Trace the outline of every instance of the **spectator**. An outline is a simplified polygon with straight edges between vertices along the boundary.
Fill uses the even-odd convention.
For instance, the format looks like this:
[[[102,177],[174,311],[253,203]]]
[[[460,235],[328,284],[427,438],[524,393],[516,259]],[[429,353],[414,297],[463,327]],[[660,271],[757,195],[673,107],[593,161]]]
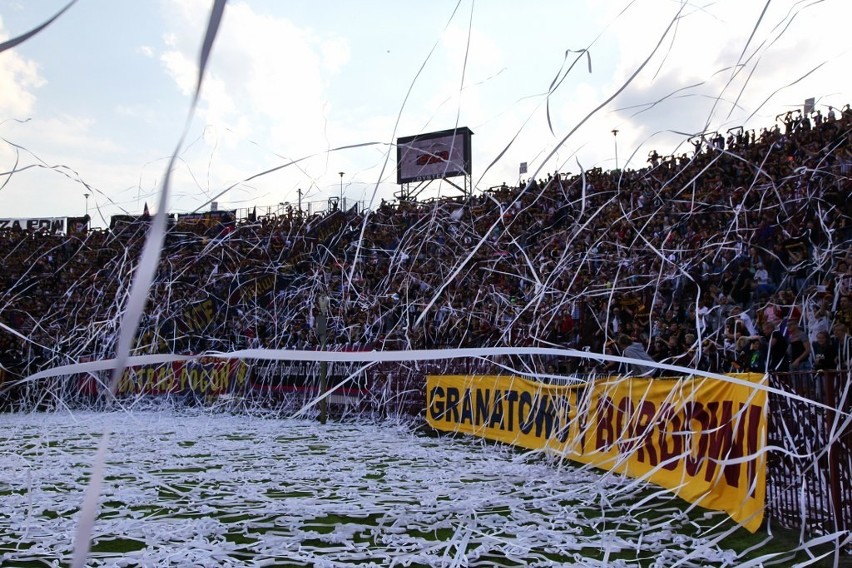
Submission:
[[[740,306],[733,306],[731,310],[731,317],[734,321],[735,326],[740,325],[743,329],[745,334],[751,336],[756,336],[758,333],[754,323],[748,313],[744,311]]]
[[[842,323],[834,324],[832,329],[834,337],[833,338],[834,347],[837,354],[837,369],[844,370],[849,370],[852,366],[852,337],[849,333],[846,325]]]
[[[758,297],[764,297],[770,295],[775,291],[775,287],[770,278],[769,273],[762,262],[757,262],[755,273],[754,272],[755,290]]]
[[[774,372],[787,373],[790,369],[790,362],[788,354],[788,343],[783,333],[771,323],[765,323],[763,330],[763,344],[765,348],[765,355],[768,372]]]
[[[837,349],[833,342],[829,339],[829,335],[827,331],[818,331],[816,341],[812,343],[811,348],[813,355],[813,366],[816,371],[834,371],[837,367],[838,362],[837,353]]]
[[[730,294],[734,301],[741,306],[746,306],[750,303],[754,289],[756,285],[750,267],[744,263],[741,267]]]
[[[745,372],[766,373],[766,361],[765,354],[766,350],[762,344],[760,337],[743,337],[741,340],[737,358],[739,366]]]
[[[790,369],[792,373],[792,384],[796,391],[805,394],[811,394],[817,397],[821,396],[818,388],[816,393],[809,387],[813,366],[811,360],[811,350],[810,343],[804,333],[799,327],[798,322],[792,321],[787,324],[786,332],[789,352],[788,355],[790,362]]]
[[[813,300],[806,303],[806,321],[809,340],[812,344],[817,341],[817,336],[821,331],[827,334],[831,326],[831,318],[830,295],[822,293]]]
[[[635,342],[628,335],[619,335],[617,342],[618,347],[623,357],[635,360],[628,365],[631,373],[636,376],[651,376],[655,373],[656,368],[643,365],[637,361],[655,362],[647,353],[641,343]]]
[[[704,371],[715,373],[722,373],[732,371],[726,360],[723,353],[719,349],[716,343],[710,340],[703,340],[701,354],[698,363],[697,368]]]
[[[811,361],[811,350],[810,343],[800,328],[797,322],[792,321],[787,324],[787,339],[789,347],[789,351],[790,367],[792,371],[806,372],[813,370],[813,365]]]
[[[627,334],[649,344],[654,360],[686,356],[691,345],[705,339],[723,345],[724,360],[739,353],[740,340],[771,324],[762,356],[773,369],[791,357],[803,373],[805,340],[791,325],[803,323],[816,357],[819,332],[830,332],[832,323],[852,325],[849,300],[851,223],[848,138],[840,135],[852,125],[846,114],[808,129],[796,128],[791,118],[789,136],[769,127],[759,136],[731,136],[724,153],[703,151],[689,160],[655,157],[646,168],[606,172],[597,167],[579,176],[557,175],[522,188],[505,186],[462,201],[384,203],[372,212],[336,211],[309,216],[300,211],[242,219],[225,233],[198,227],[169,232],[135,352],[221,350],[249,344],[269,348],[315,347],[318,339],[305,311],[321,293],[330,296],[329,343],[374,342],[376,349],[508,345],[574,345],[603,353],[606,339]],[[147,223],[131,220],[108,231],[93,230],[73,236],[0,232],[0,251],[4,259],[0,321],[31,340],[8,357],[21,357],[21,374],[63,361],[113,356],[122,298],[140,252]],[[211,318],[186,331],[192,306],[211,298],[216,302]],[[676,179],[690,179],[691,198],[685,200]],[[695,352],[698,366],[710,367],[702,349]],[[751,164],[761,164],[763,174],[757,182]],[[32,343],[50,346],[35,356]],[[591,371],[591,363],[581,362],[577,372]],[[58,345],[79,346],[62,353]],[[258,284],[268,277],[269,292]],[[789,338],[789,352],[779,353]],[[730,293],[739,305],[730,308]],[[758,304],[771,295],[771,305]]]
[[[839,300],[838,307],[836,311],[834,319],[835,323],[843,324],[847,330],[852,326],[852,297],[848,296],[841,296]]]

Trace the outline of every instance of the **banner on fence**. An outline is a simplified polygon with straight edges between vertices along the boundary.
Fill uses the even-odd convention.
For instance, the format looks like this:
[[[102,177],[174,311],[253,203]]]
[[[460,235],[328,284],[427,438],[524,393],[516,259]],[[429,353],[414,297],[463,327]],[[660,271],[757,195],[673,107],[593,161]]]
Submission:
[[[82,217],[66,217],[66,235],[70,237],[73,236],[83,236],[89,231],[90,219],[89,215],[87,214]]]
[[[276,361],[257,365],[248,386],[251,391],[282,395],[297,393],[313,396],[321,393],[322,364],[316,361]],[[362,368],[363,364],[359,362],[335,362],[326,363],[325,390],[333,390],[337,395],[346,398],[346,402],[353,402],[369,394],[367,376]],[[355,351],[366,350],[354,345],[336,346],[340,351]]]
[[[764,379],[760,374],[730,375],[743,384],[708,378],[657,379],[639,378],[601,379],[578,386],[555,386],[507,376],[427,376],[427,422],[437,430],[466,433],[530,449],[547,449],[569,459],[649,481],[673,491],[679,497],[709,509],[723,511],[753,533],[762,523],[765,498],[766,391],[755,387]]]
[[[48,218],[4,218],[0,219],[0,230],[5,229],[16,230],[28,232],[46,232],[55,235],[65,233],[65,223],[66,219],[63,217],[50,217]]]
[[[236,222],[236,210],[218,210],[214,211],[196,213],[178,214],[176,225],[178,230],[184,230],[198,228],[207,230],[212,228],[221,229],[233,229]]]
[[[164,395],[193,394],[201,396],[241,392],[245,390],[249,368],[243,360],[214,358],[188,361],[178,361],[156,365],[145,365],[126,368],[118,382],[116,395],[146,394],[153,395]],[[109,379],[108,373],[101,373],[102,376],[88,375],[80,378],[80,394],[95,395],[104,389]]]

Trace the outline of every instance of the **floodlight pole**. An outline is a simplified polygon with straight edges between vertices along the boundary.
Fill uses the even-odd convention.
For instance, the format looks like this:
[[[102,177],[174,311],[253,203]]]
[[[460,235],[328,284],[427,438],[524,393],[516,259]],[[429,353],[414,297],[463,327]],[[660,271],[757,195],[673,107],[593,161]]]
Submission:
[[[317,322],[317,330],[320,340],[320,344],[321,352],[325,350],[327,339],[327,312],[329,300],[327,296],[323,295],[318,299],[319,315]],[[320,364],[320,396],[324,396],[326,391],[327,386],[328,364],[324,359]],[[320,410],[319,419],[322,424],[325,424],[327,420],[327,396],[320,401]]]
[[[89,193],[84,193],[85,203],[85,215],[88,216],[88,199],[90,195]]]
[[[619,131],[618,129],[613,129],[612,132],[614,137],[615,155],[615,169],[618,170],[618,152],[617,139],[617,135]]]
[[[339,208],[341,211],[344,207],[343,196],[343,179],[344,173],[342,170],[340,173],[339,171],[340,181],[340,193]]]

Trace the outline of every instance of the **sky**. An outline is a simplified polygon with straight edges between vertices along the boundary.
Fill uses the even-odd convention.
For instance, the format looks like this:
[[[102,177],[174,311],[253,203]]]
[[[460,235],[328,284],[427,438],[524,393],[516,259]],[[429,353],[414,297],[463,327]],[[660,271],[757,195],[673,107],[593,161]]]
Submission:
[[[848,61],[852,44],[845,27],[852,17],[852,4],[845,0],[727,0],[690,2],[674,0],[466,0],[396,1],[232,0],[227,5],[196,109],[172,175],[169,213],[207,211],[215,200],[220,209],[258,208],[258,214],[296,204],[301,189],[304,208],[325,209],[329,198],[341,195],[373,209],[396,193],[396,138],[466,126],[473,131],[472,183],[475,194],[502,183],[518,183],[521,161],[540,179],[555,171],[576,173],[589,168],[643,167],[652,149],[667,154],[691,151],[686,138],[702,132],[772,126],[778,115],[800,107],[811,96],[821,112],[852,102]],[[90,213],[93,226],[108,226],[111,214],[141,214],[145,203],[154,211],[168,162],[188,119],[201,46],[211,0],[80,0],[42,33],[0,56],[0,218],[64,217]],[[66,1],[0,0],[0,42],[26,32],[58,13]],[[455,186],[438,180],[425,188],[420,198],[460,195]]]

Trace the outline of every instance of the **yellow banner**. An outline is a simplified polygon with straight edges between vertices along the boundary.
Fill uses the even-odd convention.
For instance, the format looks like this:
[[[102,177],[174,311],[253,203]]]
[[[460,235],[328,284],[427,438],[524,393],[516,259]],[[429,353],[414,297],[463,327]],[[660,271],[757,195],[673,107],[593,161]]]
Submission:
[[[758,374],[736,374],[729,381],[707,378],[609,378],[571,387],[548,385],[515,377],[497,376],[427,376],[427,422],[437,430],[466,433],[530,449],[545,449],[569,459],[649,481],[673,491],[679,497],[709,509],[723,511],[753,533],[762,523],[765,501],[766,391],[754,387],[764,379]]]

